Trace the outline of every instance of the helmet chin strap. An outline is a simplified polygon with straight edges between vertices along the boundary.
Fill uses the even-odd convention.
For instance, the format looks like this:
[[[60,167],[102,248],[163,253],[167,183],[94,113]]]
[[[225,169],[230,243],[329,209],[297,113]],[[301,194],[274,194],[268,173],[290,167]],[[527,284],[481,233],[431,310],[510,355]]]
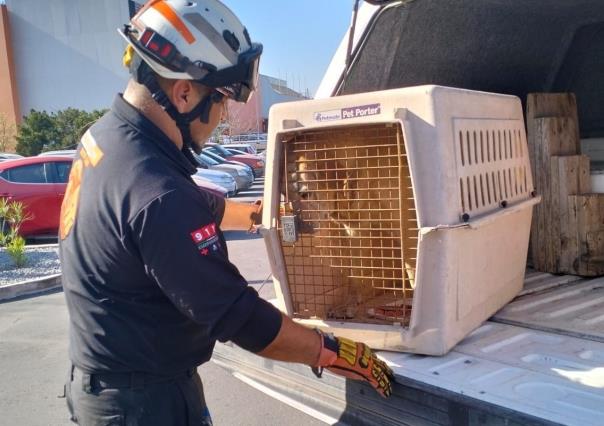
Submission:
[[[166,94],[161,88],[154,73],[149,68],[144,62],[140,64],[138,72],[136,73],[137,81],[147,87],[152,97],[166,112],[174,121],[181,134],[183,143],[181,150],[183,154],[196,168],[200,166],[191,153],[192,148],[198,155],[201,151],[201,147],[194,143],[190,128],[190,123],[197,119],[206,124],[209,122],[209,116],[213,105],[222,101],[224,95],[215,91],[205,97],[188,113],[180,113],[172,103]]]

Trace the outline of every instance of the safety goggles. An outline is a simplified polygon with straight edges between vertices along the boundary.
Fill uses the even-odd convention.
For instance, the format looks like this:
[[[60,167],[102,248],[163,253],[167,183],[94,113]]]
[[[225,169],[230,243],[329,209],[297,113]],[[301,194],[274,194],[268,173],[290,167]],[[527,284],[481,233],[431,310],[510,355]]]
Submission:
[[[239,55],[238,62],[236,65],[211,73],[197,81],[207,86],[212,87],[229,98],[239,102],[247,102],[257,87],[259,76],[259,63],[263,48],[261,44],[253,43],[251,48],[247,51]]]

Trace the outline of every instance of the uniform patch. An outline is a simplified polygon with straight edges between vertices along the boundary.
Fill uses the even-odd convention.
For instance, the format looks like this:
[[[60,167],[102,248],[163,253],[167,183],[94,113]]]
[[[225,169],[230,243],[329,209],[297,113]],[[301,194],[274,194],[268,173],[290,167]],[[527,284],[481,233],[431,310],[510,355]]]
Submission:
[[[192,232],[190,234],[192,238],[198,249],[203,256],[207,256],[211,252],[219,251],[218,250],[220,246],[219,238],[217,234],[217,227],[215,223],[210,224]]]
[[[95,167],[99,164],[104,155],[103,151],[99,148],[89,129],[83,136],[81,140],[82,147],[79,151],[80,158],[74,161],[71,170],[68,183],[62,203],[60,218],[60,226],[59,233],[61,240],[65,240],[73,227],[75,223],[78,209],[80,194],[80,189],[82,182],[84,170],[90,166]]]

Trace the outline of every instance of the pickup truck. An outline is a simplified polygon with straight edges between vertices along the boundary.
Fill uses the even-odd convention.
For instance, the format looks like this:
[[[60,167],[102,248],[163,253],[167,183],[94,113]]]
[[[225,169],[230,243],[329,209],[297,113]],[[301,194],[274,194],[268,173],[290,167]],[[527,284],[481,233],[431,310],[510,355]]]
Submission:
[[[378,355],[388,362],[396,374],[394,393],[390,399],[382,399],[366,385],[327,374],[318,381],[308,367],[262,359],[229,344],[218,344],[213,359],[243,381],[329,424],[392,425],[604,425],[604,278],[586,278],[537,272],[527,265],[524,288],[520,295],[468,336],[445,356],[436,357],[381,351]],[[573,92],[577,99],[583,153],[590,156],[593,169],[601,165],[604,142],[604,10],[601,0],[423,0],[377,1],[365,1],[354,14],[351,27],[333,58],[315,97],[325,97],[428,84],[435,84],[518,96],[524,103],[531,92]]]

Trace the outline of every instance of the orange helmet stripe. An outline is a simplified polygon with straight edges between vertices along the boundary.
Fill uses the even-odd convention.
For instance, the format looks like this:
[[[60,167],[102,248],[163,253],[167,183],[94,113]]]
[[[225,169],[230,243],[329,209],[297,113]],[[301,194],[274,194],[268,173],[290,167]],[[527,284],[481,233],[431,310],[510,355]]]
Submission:
[[[154,9],[163,15],[171,24],[183,37],[187,43],[192,44],[195,40],[193,35],[186,26],[184,22],[180,18],[168,4],[163,1],[157,1],[150,5]]]
[[[142,13],[155,4],[164,0],[150,0],[142,6],[132,19],[132,21],[137,21]]]

